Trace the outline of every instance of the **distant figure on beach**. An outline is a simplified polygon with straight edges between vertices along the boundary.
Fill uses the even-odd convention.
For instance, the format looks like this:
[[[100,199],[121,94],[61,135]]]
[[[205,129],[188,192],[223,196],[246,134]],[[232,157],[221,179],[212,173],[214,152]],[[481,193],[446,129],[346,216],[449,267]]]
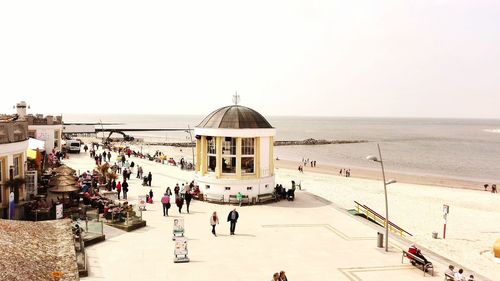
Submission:
[[[488,184],[484,184],[484,191],[487,191],[487,189],[489,185]]]
[[[280,281],[279,276],[279,272],[278,274],[277,272],[273,274],[273,277],[272,281]]]
[[[218,223],[219,225],[219,220],[217,215],[215,211],[214,211],[210,219],[210,223],[212,227],[212,233],[215,237],[216,235],[217,237],[216,232],[215,228]]]
[[[235,235],[235,229],[237,221],[239,217],[239,215],[235,208],[228,214],[227,221],[230,222],[230,235]]]
[[[496,184],[492,184],[492,191],[490,192],[494,193],[497,193],[497,189]]]
[[[339,171],[339,175],[342,176],[343,175],[343,171],[342,167]]]
[[[474,281],[475,279],[474,280],[474,275],[470,275],[468,280],[466,281]]]

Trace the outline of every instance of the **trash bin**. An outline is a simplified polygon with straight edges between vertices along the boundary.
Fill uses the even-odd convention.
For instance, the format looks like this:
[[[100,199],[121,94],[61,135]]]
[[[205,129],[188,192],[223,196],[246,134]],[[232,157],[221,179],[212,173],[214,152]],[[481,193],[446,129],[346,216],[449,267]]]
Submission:
[[[383,248],[383,233],[377,232],[377,247],[382,248]]]
[[[438,237],[438,233],[436,232],[432,232],[432,238],[437,239]]]

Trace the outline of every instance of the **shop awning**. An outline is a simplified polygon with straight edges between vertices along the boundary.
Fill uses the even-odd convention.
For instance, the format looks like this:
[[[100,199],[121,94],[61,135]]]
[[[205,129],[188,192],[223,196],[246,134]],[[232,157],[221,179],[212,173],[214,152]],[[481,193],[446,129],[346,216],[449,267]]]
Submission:
[[[39,151],[44,151],[45,149],[45,141],[40,140],[32,138],[29,138],[28,143],[28,149],[34,150],[39,149]]]

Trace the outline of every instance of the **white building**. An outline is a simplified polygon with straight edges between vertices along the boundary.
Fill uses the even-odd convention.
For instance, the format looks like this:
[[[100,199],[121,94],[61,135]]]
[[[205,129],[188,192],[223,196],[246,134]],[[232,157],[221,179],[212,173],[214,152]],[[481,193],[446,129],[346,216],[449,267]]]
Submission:
[[[49,154],[53,149],[61,151],[62,147],[62,131],[63,127],[62,122],[62,116],[53,116],[49,115],[44,117],[44,116],[39,114],[35,115],[27,114],[26,110],[28,106],[25,101],[22,101],[18,103],[17,102],[16,107],[17,113],[20,119],[25,118],[28,122],[28,133],[29,137],[44,141],[45,141],[45,149]]]
[[[229,195],[236,195],[239,191],[244,195],[248,195],[251,201],[257,201],[258,195],[273,193],[275,183],[273,145],[276,131],[261,114],[247,107],[236,105],[219,108],[207,116],[194,130],[196,137],[196,153],[195,180],[204,194],[222,198],[224,202],[229,202]]]

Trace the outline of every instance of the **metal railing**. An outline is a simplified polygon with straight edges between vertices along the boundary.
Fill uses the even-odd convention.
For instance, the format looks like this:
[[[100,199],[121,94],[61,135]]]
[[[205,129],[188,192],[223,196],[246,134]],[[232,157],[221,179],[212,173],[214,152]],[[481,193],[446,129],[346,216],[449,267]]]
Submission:
[[[354,201],[355,205],[355,209],[358,214],[364,214],[367,218],[372,220],[376,223],[386,227],[386,218],[381,215],[367,206],[356,201]],[[410,236],[414,236],[413,235],[390,221],[389,222],[389,231],[398,234],[403,237],[406,234]]]

